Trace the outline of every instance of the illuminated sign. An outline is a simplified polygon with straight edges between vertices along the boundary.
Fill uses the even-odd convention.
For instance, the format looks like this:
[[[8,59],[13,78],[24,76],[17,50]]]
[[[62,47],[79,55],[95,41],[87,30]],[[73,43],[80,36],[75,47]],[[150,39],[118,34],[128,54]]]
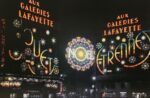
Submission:
[[[107,30],[104,30],[104,36],[115,35],[126,33],[131,32],[136,32],[141,31],[141,24],[138,23],[140,22],[138,17],[130,18],[129,14],[127,12],[126,14],[122,14],[117,16],[116,18],[117,20],[116,21],[112,21],[107,23]]]
[[[94,64],[95,58],[95,52],[94,47],[91,42],[91,41],[84,38],[78,37],[73,39],[71,39],[73,40],[68,43],[68,47],[66,49],[66,57],[68,61],[69,65],[70,64],[72,68],[77,70],[80,71],[84,71],[88,69]]]
[[[44,10],[40,8],[41,6],[40,2],[35,0],[28,0],[28,3],[20,2],[20,10],[18,12],[18,16],[23,19],[37,23],[51,27],[53,27],[53,22],[54,24],[53,20],[50,19],[51,15],[52,14],[48,11]]]
[[[23,30],[23,33],[29,35],[30,35],[29,39],[24,41],[24,43],[22,44],[26,45],[27,49],[26,47],[22,52],[18,50],[11,50],[10,48],[9,53],[9,55],[11,59],[17,62],[17,61],[20,62],[18,61],[23,61],[21,65],[19,66],[21,66],[23,71],[29,70],[32,74],[36,75],[37,74],[42,74],[49,75],[56,74],[56,76],[59,72],[59,68],[58,65],[59,61],[58,58],[54,57],[53,58],[51,54],[53,53],[52,48],[48,47],[50,48],[44,48],[45,46],[46,45],[51,43],[46,43],[45,39],[43,38],[40,39],[42,40],[38,40],[35,38],[36,32],[37,34],[37,30],[36,28],[30,29],[27,28]],[[17,39],[20,39],[20,36],[19,38],[17,33],[16,35]],[[45,33],[48,37],[50,35],[48,35]],[[21,35],[21,33],[18,34]],[[23,37],[22,35],[21,39]],[[49,31],[44,31],[47,32]]]
[[[141,28],[137,30],[134,31],[139,31],[139,33],[132,32],[135,30],[130,30],[130,33],[128,30],[128,33],[123,31],[119,33],[111,33],[109,36],[109,32],[107,35],[105,31],[104,34],[104,36],[101,41],[102,42],[97,43],[97,49],[98,51],[96,59],[97,67],[100,72],[101,73],[103,74],[107,71],[106,66],[118,65],[119,68],[121,64],[122,67],[129,68],[133,68],[137,67],[141,65],[141,68],[146,69],[150,68],[149,67],[149,63],[148,61],[150,54],[150,39],[149,34],[150,34],[149,30],[141,31],[140,32]],[[122,19],[128,21],[130,24],[126,24],[126,25],[130,25],[131,20],[131,19],[128,20],[127,18],[129,17],[128,14],[122,14],[125,15]],[[138,18],[132,18],[133,21],[137,21],[135,24],[139,22]],[[136,25],[141,27],[141,25],[140,24]],[[116,35],[115,37],[113,36],[112,38],[112,35]],[[121,27],[119,28],[123,28],[125,27]],[[116,69],[119,70],[119,69],[120,68]],[[121,18],[116,18],[119,19]],[[121,24],[120,26],[122,26]],[[118,28],[117,26],[116,28]]]
[[[50,36],[52,32],[49,30],[52,30],[53,26],[53,21],[49,18],[51,18],[51,14],[49,11],[41,9],[41,4],[39,1],[33,0],[27,0],[27,2],[20,1],[20,9],[18,10],[18,14],[19,18],[13,20],[13,26],[16,30],[15,35],[16,33],[14,40],[17,41],[13,43],[17,44],[20,41],[19,46],[15,47],[11,47],[8,49],[9,59],[10,57],[9,64],[6,65],[11,65],[14,64],[21,68],[21,72],[25,74],[29,74],[30,73],[34,75],[58,75],[59,73],[59,68],[58,63],[59,65],[59,60],[55,54],[55,49],[53,48],[53,44],[54,46],[56,42],[56,38],[54,36]],[[45,30],[44,28],[37,29],[37,28],[32,26],[31,22],[35,22],[43,25],[44,26],[48,26],[48,29]],[[24,28],[24,19],[29,21],[29,23],[25,24],[29,28],[25,27]],[[10,64],[10,62],[14,62],[12,63]]]

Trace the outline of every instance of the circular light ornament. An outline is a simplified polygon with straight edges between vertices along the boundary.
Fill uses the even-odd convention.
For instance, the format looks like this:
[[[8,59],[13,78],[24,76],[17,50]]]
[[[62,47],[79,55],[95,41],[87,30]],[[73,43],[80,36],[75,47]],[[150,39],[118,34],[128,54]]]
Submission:
[[[71,40],[73,41],[68,42],[68,47],[66,49],[66,55],[65,55],[68,62],[68,64],[69,64],[72,66],[70,67],[79,71],[85,71],[91,67],[92,66],[93,66],[95,59],[95,51],[94,47],[91,42],[91,41],[85,38],[77,37],[73,39]]]
[[[75,56],[78,61],[84,61],[85,60],[87,55],[87,51],[84,49],[86,48],[80,47],[78,48],[77,48],[75,52]]]

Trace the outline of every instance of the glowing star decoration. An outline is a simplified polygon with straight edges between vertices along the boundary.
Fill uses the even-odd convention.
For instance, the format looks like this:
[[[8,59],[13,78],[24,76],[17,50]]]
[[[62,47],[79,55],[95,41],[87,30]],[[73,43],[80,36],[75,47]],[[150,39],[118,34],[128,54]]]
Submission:
[[[150,49],[150,44],[142,44],[142,49],[145,51],[149,51]]]
[[[146,62],[142,64],[141,68],[145,70],[148,70],[150,66],[149,67],[149,63]]]
[[[120,72],[121,69],[118,67],[116,69],[117,72]]]
[[[122,42],[126,42],[126,38],[122,38]]]
[[[32,52],[33,51],[29,48],[27,48],[24,50],[24,54],[28,56],[31,56]]]
[[[106,51],[105,47],[102,51],[104,54]]]
[[[144,55],[142,54],[141,53],[140,58],[144,58]]]
[[[106,42],[106,38],[102,38],[102,42]]]
[[[101,44],[100,42],[96,44],[96,48],[99,49],[102,47],[102,42]]]
[[[36,27],[35,29],[34,27],[32,30],[33,33],[36,33],[37,31]]]
[[[121,38],[122,37],[118,36],[117,35],[116,40],[120,40]]]
[[[111,50],[114,50],[115,48],[114,44],[113,46],[112,44],[110,47]]]
[[[51,53],[52,53],[52,49],[50,47],[48,51]]]
[[[141,38],[141,40],[145,40],[146,38],[147,37],[143,35]]]
[[[46,30],[46,35],[50,35],[50,30]]]
[[[45,65],[49,65],[49,61],[47,60],[45,60]]]
[[[39,64],[38,63],[37,68],[41,68],[41,65]]]
[[[116,42],[113,40],[112,39],[110,43],[113,44]]]
[[[56,39],[54,38],[51,39],[51,40],[54,45],[56,43]]]
[[[129,39],[132,39],[134,36],[133,32],[129,32],[127,35],[128,40]]]
[[[41,41],[41,45],[43,45],[43,47],[46,43],[45,39],[41,39],[40,43]]]
[[[22,20],[15,19],[13,22],[13,26],[17,28],[20,28],[22,24]]]
[[[78,71],[85,71],[91,67],[92,66],[93,66],[95,58],[95,51],[94,47],[91,42],[91,41],[84,38],[79,37],[75,37],[77,38],[71,39],[73,40],[68,43],[68,47],[66,49],[66,58],[71,67],[72,68],[77,70]]]
[[[122,59],[121,64],[124,65],[125,63],[124,59],[123,61]]]
[[[13,53],[16,58],[19,54],[19,52],[18,51],[14,51],[14,53]]]
[[[135,63],[136,61],[136,57],[135,56],[131,56],[130,58],[129,56],[129,62],[131,63]]]

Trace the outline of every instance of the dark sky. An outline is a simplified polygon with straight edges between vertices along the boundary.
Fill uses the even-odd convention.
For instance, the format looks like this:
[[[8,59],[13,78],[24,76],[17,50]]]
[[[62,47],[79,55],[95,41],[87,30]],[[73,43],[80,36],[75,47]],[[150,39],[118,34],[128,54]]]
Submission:
[[[142,21],[143,30],[144,29],[149,29],[150,23],[149,18],[150,20],[150,9],[149,5],[150,1],[148,0],[48,0],[42,1],[44,0],[39,0],[43,9],[48,9],[52,14],[55,24],[53,30],[53,35],[55,35],[58,41],[58,43],[56,47],[57,53],[59,55],[60,59],[60,64],[61,72],[67,74],[68,78],[67,77],[67,81],[72,81],[72,85],[74,83],[78,83],[79,81],[84,84],[86,82],[90,80],[92,75],[95,74],[99,75],[95,66],[93,67],[89,70],[85,72],[78,72],[70,68],[65,58],[65,48],[67,47],[67,43],[73,38],[77,37],[78,36],[85,37],[89,39],[95,44],[101,37],[101,35],[108,21],[115,20],[115,17],[120,14],[125,13],[129,13],[130,16],[135,17],[140,17]],[[0,16],[3,17],[7,18],[8,22],[11,21],[17,17],[18,2],[20,2],[21,0],[0,0]],[[12,30],[11,27],[9,28],[10,32],[9,31],[10,34]],[[8,41],[11,41],[11,37],[9,37]],[[27,27],[32,27],[32,25],[28,25]],[[10,47],[14,47],[11,44]],[[27,0],[23,0],[22,1],[26,1]],[[10,23],[7,24],[11,25]]]

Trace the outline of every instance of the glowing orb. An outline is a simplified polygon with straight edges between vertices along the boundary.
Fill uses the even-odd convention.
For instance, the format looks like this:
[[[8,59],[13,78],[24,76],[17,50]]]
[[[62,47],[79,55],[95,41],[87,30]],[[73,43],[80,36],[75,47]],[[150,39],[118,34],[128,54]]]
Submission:
[[[116,40],[120,40],[121,39],[119,35],[118,37],[117,35]]]
[[[71,66],[71,68],[75,69],[79,71],[84,71],[88,69],[94,64],[95,58],[95,51],[94,47],[91,42],[91,41],[88,40],[84,38],[79,37],[75,37],[77,38],[71,39],[73,40],[68,43],[68,47],[66,49],[66,58],[68,62]]]
[[[87,53],[85,49],[80,47],[77,49],[76,50],[75,54],[77,55],[75,55],[77,60],[82,61],[84,61],[86,59],[86,55]]]

